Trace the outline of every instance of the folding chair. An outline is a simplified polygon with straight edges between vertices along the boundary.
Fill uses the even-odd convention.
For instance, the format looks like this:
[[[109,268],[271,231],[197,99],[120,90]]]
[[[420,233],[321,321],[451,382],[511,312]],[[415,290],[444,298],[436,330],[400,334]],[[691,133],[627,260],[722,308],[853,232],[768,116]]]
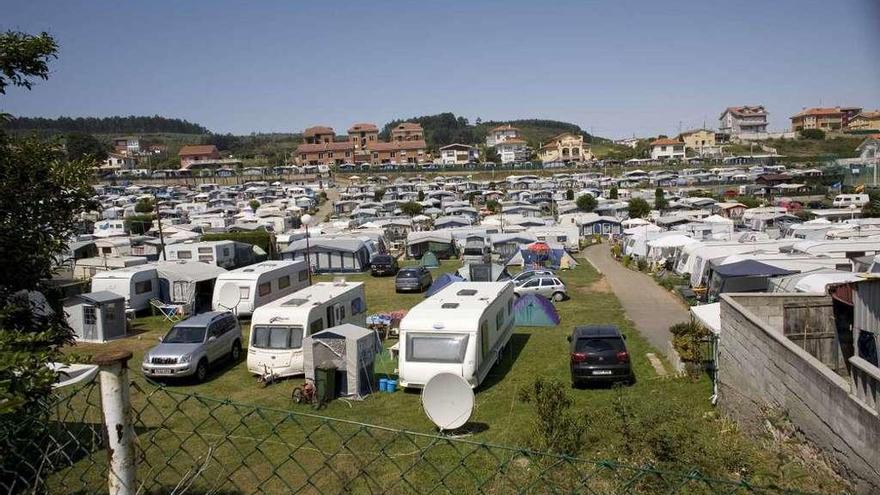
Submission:
[[[179,307],[176,305],[172,305],[166,304],[162,302],[157,299],[151,299],[150,302],[151,306],[159,311],[165,318],[165,320],[169,321],[174,323],[182,320],[179,314]]]

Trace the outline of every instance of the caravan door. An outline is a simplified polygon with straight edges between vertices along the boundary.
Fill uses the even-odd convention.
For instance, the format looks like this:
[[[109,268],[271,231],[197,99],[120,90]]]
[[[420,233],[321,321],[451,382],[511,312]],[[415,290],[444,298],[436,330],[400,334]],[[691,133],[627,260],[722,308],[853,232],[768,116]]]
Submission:
[[[184,281],[174,281],[172,287],[172,302],[183,303],[189,302],[189,295],[190,282]]]

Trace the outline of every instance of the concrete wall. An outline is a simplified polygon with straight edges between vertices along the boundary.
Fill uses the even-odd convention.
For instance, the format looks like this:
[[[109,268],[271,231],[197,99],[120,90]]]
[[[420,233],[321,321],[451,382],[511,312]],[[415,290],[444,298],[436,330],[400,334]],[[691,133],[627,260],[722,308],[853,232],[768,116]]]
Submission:
[[[759,428],[767,407],[784,411],[806,439],[824,451],[840,474],[852,481],[860,494],[880,493],[880,417],[876,411],[852,395],[850,382],[837,374],[783,335],[784,305],[821,301],[825,296],[780,294],[723,294],[721,301],[721,331],[719,357],[719,371],[720,407],[746,427]]]

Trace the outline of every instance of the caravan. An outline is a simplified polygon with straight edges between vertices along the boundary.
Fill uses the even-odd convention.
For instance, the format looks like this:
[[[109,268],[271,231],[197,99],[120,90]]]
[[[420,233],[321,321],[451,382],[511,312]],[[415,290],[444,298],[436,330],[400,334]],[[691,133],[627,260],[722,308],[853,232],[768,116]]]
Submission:
[[[155,264],[146,264],[142,265],[96,273],[92,278],[90,289],[94,292],[108,291],[124,297],[127,308],[137,311],[149,308],[150,300],[159,297],[159,281]]]
[[[364,327],[366,322],[366,300],[363,282],[348,282],[342,281],[316,283],[289,296],[258,308],[253,312],[247,359],[248,370],[253,374],[268,375],[277,378],[304,373],[302,343],[304,338],[324,329],[348,323]]]
[[[267,261],[223,273],[218,276],[215,285],[212,300],[212,308],[216,311],[230,310],[239,315],[251,315],[256,308],[292,293],[309,285],[308,271],[305,259],[295,261]],[[225,287],[230,285],[238,287],[238,296],[235,301],[224,301],[221,297]]]
[[[399,366],[400,385],[409,388],[422,388],[433,375],[444,372],[456,374],[466,379],[475,388],[484,380],[492,366],[497,362],[513,331],[514,323],[513,305],[514,301],[513,283],[507,282],[459,282],[451,284],[411,309],[400,323]]]

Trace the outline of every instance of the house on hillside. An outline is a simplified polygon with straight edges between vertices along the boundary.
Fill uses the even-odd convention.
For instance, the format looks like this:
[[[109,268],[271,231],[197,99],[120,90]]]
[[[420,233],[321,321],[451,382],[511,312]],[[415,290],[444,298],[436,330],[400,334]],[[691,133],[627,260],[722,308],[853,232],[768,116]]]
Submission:
[[[394,127],[391,131],[391,141],[424,141],[424,132],[422,127],[420,124],[411,122],[403,122]]]
[[[849,131],[858,131],[862,132],[869,131],[874,131],[876,132],[880,131],[880,110],[875,111],[865,111],[861,112],[852,118],[849,122]]]
[[[651,142],[651,159],[656,161],[673,160],[683,160],[685,157],[685,143],[677,139],[661,138]]]
[[[862,109],[858,107],[837,107],[829,108],[816,107],[805,109],[790,118],[792,131],[797,132],[809,129],[817,129],[825,131],[838,131],[847,129],[849,125],[850,120],[859,114]]]
[[[216,160],[220,159],[220,154],[215,145],[186,145],[181,148],[178,154],[180,161],[181,169],[188,169],[199,164],[199,162],[204,161]]]
[[[538,151],[538,156],[543,163],[563,162],[567,163],[572,162],[580,162],[594,159],[587,143],[585,146],[583,135],[579,134],[578,135],[568,132],[564,132],[552,138],[546,143],[541,146]]]
[[[707,129],[696,129],[682,132],[677,138],[684,143],[686,150],[693,150],[700,156],[717,154],[720,151],[716,144],[715,132]]]
[[[743,134],[761,134],[767,132],[767,123],[768,113],[763,106],[737,106],[735,107],[729,107],[723,112],[719,118],[719,130],[722,134],[736,136]]]
[[[476,147],[458,143],[455,143],[439,148],[441,163],[445,165],[462,165],[473,162],[477,162],[479,159],[479,153]]]

